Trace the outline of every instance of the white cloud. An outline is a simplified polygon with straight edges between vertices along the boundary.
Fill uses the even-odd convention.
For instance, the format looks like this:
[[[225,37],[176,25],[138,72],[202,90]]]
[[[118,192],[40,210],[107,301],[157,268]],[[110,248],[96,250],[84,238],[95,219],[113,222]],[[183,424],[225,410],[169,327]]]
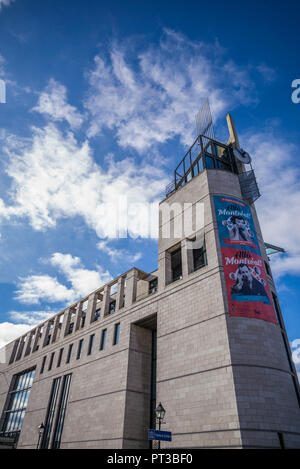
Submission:
[[[74,292],[70,290],[65,286],[59,283],[57,279],[47,275],[31,275],[25,278],[20,278],[19,288],[16,292],[15,299],[25,304],[38,304],[41,300],[46,301],[51,303],[56,302],[63,302],[65,301],[72,302],[74,296]]]
[[[86,295],[110,281],[112,277],[110,273],[99,266],[97,266],[97,271],[93,270],[89,270],[82,267],[81,264],[80,258],[72,256],[69,254],[54,253],[50,260],[50,263],[61,271],[65,276],[67,280],[71,283],[73,294],[75,298],[81,297]]]
[[[10,342],[24,334],[32,327],[27,324],[15,324],[8,322],[2,322],[4,323],[0,323],[0,349]]]
[[[13,322],[14,324],[19,323],[29,325],[33,327],[34,326],[44,321],[58,313],[60,311],[11,311],[7,314]]]
[[[123,213],[118,212],[119,202],[125,198],[129,205],[138,202],[142,204],[157,203],[168,180],[163,170],[157,165],[141,160],[138,164],[130,157],[116,162],[111,157],[108,162],[108,169],[105,171],[93,161],[91,149],[88,142],[79,144],[71,132],[64,134],[58,130],[54,124],[50,124],[43,129],[33,128],[33,138],[23,140],[12,136],[7,139],[6,150],[9,161],[6,171],[12,180],[10,195],[15,204],[9,205],[0,199],[0,218],[25,217],[29,218],[31,226],[37,230],[42,230],[55,227],[57,220],[78,216],[82,217],[88,227],[94,229],[99,238],[116,237],[115,228],[117,224],[121,227],[127,220],[122,219]],[[135,219],[131,219],[132,231],[135,235],[143,235],[143,223],[136,227]],[[147,213],[145,223],[149,220]]]
[[[299,382],[300,384],[300,339],[296,339],[291,342],[292,356],[297,372],[297,374]]]
[[[272,68],[263,63],[262,65],[257,66],[257,69],[262,76],[266,82],[271,82],[275,80],[276,78],[276,71]]]
[[[278,276],[289,274],[300,275],[300,219],[299,215],[300,193],[300,168],[295,165],[296,146],[292,143],[284,141],[278,134],[278,127],[258,133],[253,133],[250,137],[244,136],[242,140],[242,146],[253,156],[253,163],[262,197],[256,202],[256,206],[262,229],[264,240],[270,243],[284,248],[288,252],[283,255],[277,254],[271,257],[272,270]]]
[[[38,105],[32,109],[32,110],[49,116],[52,120],[57,121],[61,121],[65,120],[69,123],[72,128],[79,128],[83,122],[83,118],[81,114],[77,111],[75,107],[68,104],[67,99],[67,92],[66,87],[51,78],[48,85],[45,90],[41,93],[39,98]]]
[[[0,0],[0,12],[3,6],[8,6],[16,0]]]
[[[133,264],[137,261],[142,258],[142,254],[141,252],[137,252],[133,254],[132,254],[128,251],[124,249],[117,249],[110,246],[109,246],[107,241],[99,241],[101,242],[97,243],[97,248],[102,251],[109,255],[109,256],[114,263],[120,262],[120,259],[125,260],[132,264]]]
[[[31,275],[27,277],[19,279],[19,284],[15,299],[24,304],[39,304],[42,300],[50,303],[61,302],[68,304],[72,303],[108,282],[112,278],[109,272],[104,270],[99,266],[97,266],[98,270],[89,270],[82,267],[79,257],[73,257],[69,254],[54,253],[48,261],[53,267],[57,267],[64,275],[69,286],[60,283],[57,278],[46,275]],[[26,317],[32,317],[32,312],[28,313],[24,313]]]
[[[169,30],[164,30],[164,35],[158,47],[153,46],[139,53],[132,64],[128,58],[132,53],[132,44],[112,46],[108,60],[104,55],[95,56],[95,64],[88,76],[91,88],[86,107],[92,116],[88,136],[99,135],[105,127],[116,131],[119,145],[123,147],[132,147],[139,151],[144,151],[158,143],[163,143],[178,135],[184,145],[191,145],[195,137],[195,116],[204,98],[209,97],[215,116],[219,116],[230,104],[231,108],[238,103],[248,103],[252,101],[254,87],[249,77],[248,69],[226,60],[222,56],[223,52],[218,45],[210,46],[191,41],[179,34]]]

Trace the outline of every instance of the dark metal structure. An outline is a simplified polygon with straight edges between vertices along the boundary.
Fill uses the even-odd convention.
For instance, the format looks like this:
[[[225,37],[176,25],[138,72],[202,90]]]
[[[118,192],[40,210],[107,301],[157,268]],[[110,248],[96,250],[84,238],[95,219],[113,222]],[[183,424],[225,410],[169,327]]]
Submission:
[[[193,144],[189,149],[177,167],[174,172],[174,181],[166,187],[166,198],[205,169],[221,169],[237,173],[237,167],[231,146],[225,144],[204,135],[199,135]]]

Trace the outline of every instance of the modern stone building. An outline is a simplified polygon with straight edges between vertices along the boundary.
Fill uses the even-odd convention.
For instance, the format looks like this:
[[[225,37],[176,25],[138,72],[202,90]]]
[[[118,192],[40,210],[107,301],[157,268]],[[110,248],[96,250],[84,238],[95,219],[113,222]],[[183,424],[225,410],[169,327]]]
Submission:
[[[22,449],[45,448],[149,448],[148,429],[155,427],[154,408],[161,401],[166,411],[164,430],[172,431],[172,442],[162,442],[161,448],[300,448],[300,391],[265,247],[253,201],[257,192],[253,175],[236,157],[239,146],[233,122],[227,115],[230,137],[227,145],[200,135],[177,169],[174,181],[161,205],[160,232],[158,247],[158,269],[150,274],[134,268],[79,301],[7,346],[5,351],[6,363],[0,364],[0,443]],[[189,232],[180,229],[185,218],[194,222]],[[46,428],[39,442],[38,427],[42,422]],[[170,221],[167,215],[171,204]]]

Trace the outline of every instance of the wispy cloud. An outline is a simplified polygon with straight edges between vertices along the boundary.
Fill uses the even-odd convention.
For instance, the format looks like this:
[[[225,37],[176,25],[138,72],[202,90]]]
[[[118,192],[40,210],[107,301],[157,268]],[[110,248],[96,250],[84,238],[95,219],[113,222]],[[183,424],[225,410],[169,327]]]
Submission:
[[[52,277],[48,275],[31,275],[24,278],[20,278],[16,294],[15,299],[24,304],[39,304],[41,301],[51,303],[61,302],[66,304],[74,302],[99,287],[106,283],[112,278],[110,273],[106,270],[102,269],[101,266],[97,266],[97,270],[90,270],[86,269],[82,266],[80,258],[71,256],[70,254],[54,253],[46,262],[59,270],[66,279],[67,285],[62,284],[56,277]],[[32,317],[31,312],[28,316]]]
[[[300,234],[299,202],[300,198],[300,168],[295,165],[295,156],[297,149],[293,143],[287,142],[280,137],[279,127],[275,127],[259,132],[254,132],[249,136],[242,136],[242,144],[253,157],[253,162],[262,196],[257,202],[256,205],[265,241],[283,247],[288,253],[283,255],[275,255],[271,258],[273,272],[278,276],[289,274],[300,275],[300,248],[299,244]]]
[[[1,13],[1,9],[4,7],[2,6],[8,6],[14,2],[16,0],[0,0],[0,11]]]
[[[133,254],[128,251],[124,249],[120,249],[114,248],[109,245],[108,241],[99,241],[101,242],[97,243],[97,248],[102,251],[106,253],[114,263],[120,262],[120,259],[127,261],[132,264],[141,259],[142,255],[142,253],[140,252],[136,252]]]
[[[38,304],[41,300],[46,301],[51,303],[68,301],[71,302],[74,296],[74,292],[63,285],[55,278],[48,275],[31,275],[25,278],[20,278],[19,288],[16,292],[15,299],[24,304]]]
[[[126,46],[114,43],[108,56],[100,54],[95,57],[94,67],[88,75],[91,89],[85,106],[91,114],[91,120],[88,134],[90,137],[101,134],[103,128],[109,128],[116,133],[119,145],[123,147],[131,147],[141,152],[159,143],[163,143],[178,135],[184,145],[190,145],[195,137],[195,115],[204,99],[209,96],[215,117],[219,116],[228,107],[229,101],[231,108],[238,104],[248,104],[254,100],[254,85],[249,75],[249,70],[225,58],[218,44],[211,46],[194,41],[190,41],[182,35],[166,29],[158,46],[150,46],[140,52],[133,62],[130,58],[132,54],[130,44]]]
[[[13,135],[6,140],[6,151],[9,161],[6,170],[13,182],[11,187],[10,194],[14,204],[9,204],[0,199],[0,217],[8,219],[13,217],[28,218],[32,227],[36,230],[42,230],[55,227],[57,220],[79,216],[84,220],[88,227],[92,228],[100,238],[115,236],[112,232],[114,217],[118,217],[118,208],[120,199],[125,197],[129,205],[137,203],[146,204],[157,202],[160,198],[168,179],[164,171],[156,165],[143,161],[136,163],[134,159],[128,158],[115,162],[112,157],[107,162],[107,171],[94,162],[89,141],[79,145],[72,132],[64,134],[52,123],[42,129],[34,127],[32,139],[19,139]],[[135,220],[131,220],[131,232],[136,235],[143,234],[144,228],[135,224]]]
[[[27,324],[31,326],[34,326],[42,322],[55,315],[58,311],[54,310],[53,311],[47,310],[45,311],[10,311],[8,314],[9,318],[15,323]]]
[[[267,65],[263,63],[258,66],[257,67],[258,72],[262,75],[263,79],[267,82],[272,82],[276,79],[276,75],[277,75],[275,70]]]
[[[79,113],[75,107],[70,105],[67,101],[67,91],[66,87],[51,78],[45,90],[40,94],[38,104],[38,105],[31,109],[47,116],[54,121],[67,121],[72,128],[79,128],[83,121],[83,116]]]

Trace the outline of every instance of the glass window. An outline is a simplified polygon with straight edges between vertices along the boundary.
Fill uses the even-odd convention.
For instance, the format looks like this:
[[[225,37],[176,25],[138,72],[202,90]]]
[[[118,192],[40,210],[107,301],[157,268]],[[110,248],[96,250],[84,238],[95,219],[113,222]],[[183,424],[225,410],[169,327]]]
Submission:
[[[171,257],[171,263],[172,277],[172,281],[174,281],[180,279],[182,276],[182,270],[181,251],[181,247],[170,253]]]
[[[203,157],[201,157],[198,162],[198,165],[199,173],[203,171],[204,167],[203,162]]]
[[[55,379],[54,378],[52,385],[49,399],[47,411],[45,423],[45,427],[42,439],[40,448],[43,449],[47,449],[49,444],[49,441],[53,423],[56,404],[58,396],[58,393],[61,379],[60,377]]]
[[[158,279],[156,278],[154,279],[152,279],[149,283],[149,294],[153,293],[157,291],[158,281]]]
[[[111,313],[115,312],[116,306],[116,300],[114,300],[110,302],[109,306],[109,310],[108,314],[113,314]]]
[[[86,313],[83,312],[81,318],[81,328],[83,328],[85,324],[86,318]]]
[[[12,382],[11,391],[8,393],[7,400],[8,405],[4,407],[6,409],[3,414],[2,417],[3,424],[1,429],[1,433],[11,433],[20,432],[25,414],[35,373],[35,370],[30,370],[23,373],[12,378]]]
[[[46,360],[46,356],[44,356],[42,361],[41,370],[40,368],[40,373],[41,375],[44,371]]]
[[[49,372],[52,368],[54,358],[55,352],[53,352],[50,357],[50,361],[49,363],[48,370]]]
[[[68,334],[71,334],[73,331],[74,327],[74,323],[72,323],[74,322],[70,323],[68,331]]]
[[[58,408],[56,422],[52,442],[51,449],[58,449],[60,448],[62,433],[64,425],[65,416],[67,405],[71,379],[71,374],[63,376],[63,380],[62,389]]]
[[[69,363],[71,359],[72,350],[73,348],[73,344],[70,344],[69,346],[67,358],[66,363]]]
[[[93,350],[95,336],[94,334],[90,336],[88,351],[88,355],[91,355]]]
[[[115,345],[119,343],[120,326],[120,323],[119,323],[115,325],[114,334],[113,346],[114,345]]]
[[[204,235],[203,235],[198,238],[196,238],[195,243],[195,247],[193,250],[193,259],[194,271],[195,271],[207,265],[206,248],[205,244]]]
[[[95,312],[94,317],[94,321],[96,321],[100,320],[101,314],[101,308],[98,308]]]
[[[60,348],[59,355],[57,365],[58,368],[59,366],[60,368],[62,359],[63,353],[63,349],[64,351],[63,347],[61,350]]]
[[[221,160],[217,159],[215,160],[216,164],[216,166],[219,170],[220,169],[222,168],[222,164]]]
[[[104,350],[105,349],[106,341],[107,333],[107,329],[104,329],[102,332],[101,339],[100,350]]]
[[[198,164],[196,163],[193,167],[193,177],[197,176],[199,172]]]
[[[78,346],[77,355],[77,360],[81,358],[82,354],[83,343],[84,339],[81,339],[79,342]]]
[[[214,159],[212,157],[206,156],[206,168],[210,169],[214,169],[215,168]]]
[[[51,339],[51,335],[50,333],[47,337],[47,339],[45,345],[46,346],[50,344]]]

